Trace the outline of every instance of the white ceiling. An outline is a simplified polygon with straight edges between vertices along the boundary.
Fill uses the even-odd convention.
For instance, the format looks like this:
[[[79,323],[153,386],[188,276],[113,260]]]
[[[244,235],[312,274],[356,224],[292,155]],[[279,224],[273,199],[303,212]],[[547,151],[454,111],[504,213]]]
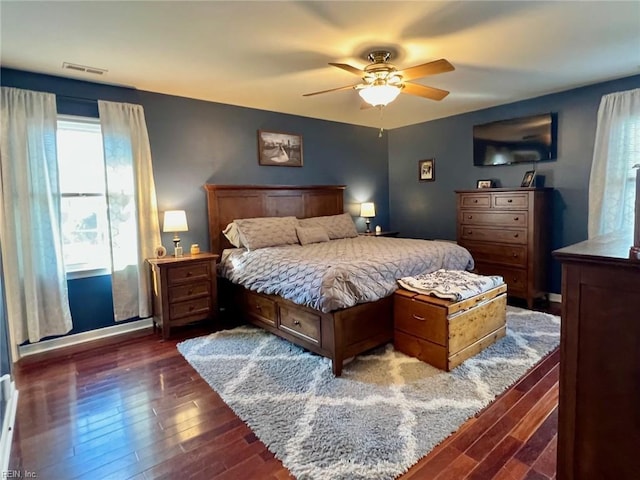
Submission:
[[[394,128],[640,73],[640,1],[566,2],[519,1],[406,2],[394,1],[372,2],[271,2],[215,1],[201,2],[106,1],[56,2],[0,1],[1,66],[126,86],[150,91],[366,126]],[[348,63],[362,69],[367,63],[366,54],[381,47],[395,52],[392,62],[400,69],[446,57],[457,70],[416,81],[452,92],[440,103],[404,94],[380,113],[377,109],[361,110],[357,92],[349,90],[306,98],[301,94],[358,83],[359,77],[331,66],[327,62]],[[61,69],[63,61],[109,70],[102,77]]]

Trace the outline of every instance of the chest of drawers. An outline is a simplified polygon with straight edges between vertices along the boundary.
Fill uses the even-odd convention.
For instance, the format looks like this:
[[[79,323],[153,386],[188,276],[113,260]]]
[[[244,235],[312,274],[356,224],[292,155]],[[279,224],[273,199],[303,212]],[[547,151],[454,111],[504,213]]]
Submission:
[[[548,292],[548,283],[550,256],[551,210],[552,188],[529,188],[509,189],[499,188],[473,190],[457,191],[457,240],[460,245],[468,249],[473,256],[478,273],[485,275],[501,275],[507,284],[509,295],[525,299],[530,309],[535,298],[545,296]]]
[[[216,317],[217,309],[216,274],[216,262],[219,256],[208,253],[202,253],[195,255],[187,255],[178,258],[172,257],[157,259],[148,259],[151,269],[154,326],[161,326],[163,339],[169,338],[172,327]]]

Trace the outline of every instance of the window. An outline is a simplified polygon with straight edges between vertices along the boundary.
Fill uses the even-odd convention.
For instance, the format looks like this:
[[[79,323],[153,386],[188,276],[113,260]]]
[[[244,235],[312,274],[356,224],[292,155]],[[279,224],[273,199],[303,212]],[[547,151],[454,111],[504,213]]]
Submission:
[[[66,271],[74,276],[108,273],[110,266],[110,249],[109,245],[105,174],[101,127],[98,119],[79,117],[59,116],[57,126],[57,150],[61,201],[63,252]]]
[[[623,208],[623,227],[631,231],[634,227],[635,215],[635,193],[636,171],[633,166],[640,163],[640,116],[636,115],[626,120],[623,125],[620,137],[617,139],[620,143],[626,158],[626,164],[627,179],[624,191]]]

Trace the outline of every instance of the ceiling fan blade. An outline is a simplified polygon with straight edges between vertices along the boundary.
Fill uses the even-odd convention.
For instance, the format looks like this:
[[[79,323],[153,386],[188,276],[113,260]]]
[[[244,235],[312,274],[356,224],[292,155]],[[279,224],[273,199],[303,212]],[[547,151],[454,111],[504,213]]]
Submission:
[[[420,78],[425,76],[437,74],[455,70],[455,68],[445,59],[438,60],[408,68],[402,71],[398,72],[402,76],[404,81]]]
[[[352,89],[361,84],[356,84],[354,85],[350,85],[326,90],[314,92],[306,94],[302,95],[306,97],[308,96],[312,96],[327,93],[344,90]]]
[[[328,64],[342,69],[359,76],[361,77],[365,75],[365,72],[362,70],[347,64],[337,63],[330,63]]]
[[[439,89],[434,87],[430,87],[408,82],[405,82],[404,87],[400,93],[406,93],[411,95],[420,96],[428,99],[435,100],[441,100],[446,97],[449,93],[448,91]]]

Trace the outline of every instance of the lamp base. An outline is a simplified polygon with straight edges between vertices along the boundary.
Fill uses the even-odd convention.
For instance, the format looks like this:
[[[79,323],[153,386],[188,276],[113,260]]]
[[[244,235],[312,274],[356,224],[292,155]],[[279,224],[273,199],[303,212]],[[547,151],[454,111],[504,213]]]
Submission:
[[[370,226],[371,221],[370,220],[368,217],[365,221],[366,225],[366,228],[365,233],[371,233]]]

